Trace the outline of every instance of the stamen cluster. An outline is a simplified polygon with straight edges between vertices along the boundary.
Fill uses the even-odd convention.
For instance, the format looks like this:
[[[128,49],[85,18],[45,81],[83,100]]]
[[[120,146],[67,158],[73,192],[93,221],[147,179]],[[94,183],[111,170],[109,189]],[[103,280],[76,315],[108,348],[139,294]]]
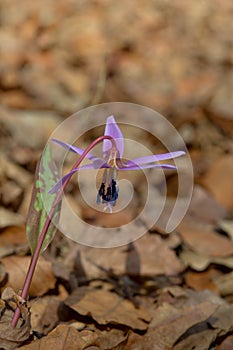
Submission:
[[[111,206],[115,206],[118,196],[118,190],[117,181],[113,179],[111,179],[111,181],[108,185],[106,191],[106,183],[104,182],[101,183],[97,196],[97,204],[100,204],[102,199],[102,203],[112,204],[111,205]]]

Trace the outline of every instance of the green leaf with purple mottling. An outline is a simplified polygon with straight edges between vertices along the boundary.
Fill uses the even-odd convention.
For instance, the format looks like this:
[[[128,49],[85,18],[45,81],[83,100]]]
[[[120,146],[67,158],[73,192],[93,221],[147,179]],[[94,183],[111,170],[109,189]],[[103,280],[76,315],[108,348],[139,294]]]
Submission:
[[[50,146],[47,145],[43,154],[37,165],[35,176],[33,189],[32,194],[31,201],[28,214],[26,227],[26,231],[29,244],[32,254],[33,254],[36,248],[39,237],[41,233],[47,217],[48,216],[47,212],[51,209],[57,194],[48,194],[49,190],[54,186],[59,179],[58,176],[57,166],[53,160],[51,154]],[[60,202],[55,210],[53,217],[53,222],[50,223],[44,242],[41,249],[40,254],[44,251],[52,240],[56,231],[56,224],[58,223],[60,214],[61,202]],[[46,209],[44,204],[46,201]]]

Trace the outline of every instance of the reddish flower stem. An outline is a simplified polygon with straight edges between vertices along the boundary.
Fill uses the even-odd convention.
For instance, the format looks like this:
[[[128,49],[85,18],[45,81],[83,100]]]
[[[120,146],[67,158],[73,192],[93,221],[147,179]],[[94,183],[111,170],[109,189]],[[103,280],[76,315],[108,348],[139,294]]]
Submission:
[[[34,273],[36,266],[40,253],[41,248],[45,238],[48,229],[53,217],[56,207],[60,201],[62,197],[64,190],[71,178],[72,174],[63,182],[61,188],[56,197],[49,213],[46,220],[41,233],[34,253],[31,258],[31,260],[25,280],[21,295],[22,298],[26,300],[28,293]],[[116,148],[115,140],[110,136],[101,136],[96,139],[87,147],[83,153],[79,158],[72,168],[71,171],[79,167],[80,164],[89,152],[99,143],[106,139],[110,140]],[[14,315],[12,319],[12,327],[16,327],[18,321],[20,316],[20,309],[18,306],[15,311]]]

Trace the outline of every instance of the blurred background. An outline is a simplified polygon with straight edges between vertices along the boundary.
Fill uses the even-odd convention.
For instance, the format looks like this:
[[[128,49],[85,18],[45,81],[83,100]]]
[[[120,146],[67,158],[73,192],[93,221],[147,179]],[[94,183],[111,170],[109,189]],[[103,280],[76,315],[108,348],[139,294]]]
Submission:
[[[1,84],[1,105],[14,110],[49,110],[65,116],[91,104],[109,101],[129,101],[151,107],[165,114],[171,119],[177,117],[181,120],[198,120],[205,108],[211,116],[214,112],[224,117],[230,117],[232,112],[232,18],[233,6],[230,0],[221,0],[190,2],[182,0],[172,2],[165,0],[141,0],[118,2],[105,0],[85,1],[64,0],[34,1],[23,0],[19,3],[15,0],[1,0],[0,35],[1,60],[0,64]]]

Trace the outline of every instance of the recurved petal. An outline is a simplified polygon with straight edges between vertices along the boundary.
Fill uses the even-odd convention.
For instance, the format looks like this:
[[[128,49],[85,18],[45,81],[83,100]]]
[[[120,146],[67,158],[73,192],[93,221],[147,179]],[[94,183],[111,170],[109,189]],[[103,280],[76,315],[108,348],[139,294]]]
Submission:
[[[114,118],[114,116],[109,116],[107,119],[105,128],[105,132],[104,135],[107,136],[111,136],[115,141],[121,158],[123,157],[124,149],[124,140],[123,135]],[[103,156],[105,157],[107,152],[111,149],[112,145],[111,141],[108,140],[104,140],[103,143]]]
[[[152,155],[142,157],[133,159],[125,162],[125,164],[126,166],[132,164],[132,161],[134,164],[141,165],[149,163],[156,162],[164,160],[173,159],[181,156],[187,154],[183,151],[176,151],[174,152],[166,153],[162,154]]]
[[[64,142],[57,139],[52,139],[50,140],[57,144],[61,146],[69,151],[71,151],[77,154],[82,155],[84,151],[84,149],[80,148],[77,147]],[[88,153],[85,158],[92,160],[96,159],[96,158],[93,154],[89,153]]]
[[[136,164],[132,161],[128,161],[128,165],[126,167],[125,163],[124,166],[119,167],[119,170],[123,170],[121,171],[128,170],[139,170],[152,168],[156,168],[173,169],[177,169],[176,166],[168,164],[150,164],[138,165]]]

